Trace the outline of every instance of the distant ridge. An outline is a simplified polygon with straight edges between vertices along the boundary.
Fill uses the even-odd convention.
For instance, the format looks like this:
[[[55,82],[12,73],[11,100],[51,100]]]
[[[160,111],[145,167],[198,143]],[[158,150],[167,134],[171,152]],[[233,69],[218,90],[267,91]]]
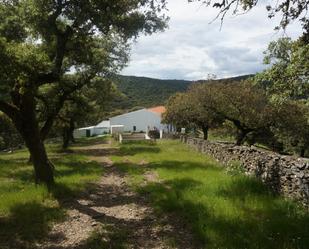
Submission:
[[[111,104],[112,110],[128,110],[142,108],[147,108],[155,106],[164,105],[170,96],[178,92],[183,92],[187,90],[190,85],[195,82],[204,82],[207,80],[190,81],[186,80],[182,80],[158,79],[145,77],[129,76],[118,75],[115,79],[115,83],[118,89],[123,95],[123,96],[115,99]],[[235,77],[220,79],[216,79],[219,81],[240,81],[246,79],[254,75],[244,75]]]

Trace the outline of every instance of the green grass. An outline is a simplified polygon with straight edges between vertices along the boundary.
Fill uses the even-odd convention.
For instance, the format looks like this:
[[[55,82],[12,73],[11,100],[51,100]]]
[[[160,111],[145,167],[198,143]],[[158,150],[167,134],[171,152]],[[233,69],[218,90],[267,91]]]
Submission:
[[[38,186],[34,185],[33,169],[32,165],[26,164],[29,156],[26,150],[17,151],[11,154],[4,153],[0,153],[0,248],[2,242],[14,239],[14,241],[22,240],[25,244],[29,243],[29,249],[34,242],[44,238],[49,230],[51,223],[63,220],[65,217],[65,211],[59,204],[61,200],[74,197],[90,183],[96,181],[102,174],[102,168],[98,163],[89,161],[86,156],[70,153],[61,152],[59,145],[47,145],[49,157],[56,167],[55,176],[56,184],[51,194],[49,193],[44,186]],[[86,145],[90,141],[82,140],[79,145]]]
[[[141,144],[133,144],[121,145],[119,155],[112,158],[116,165],[131,176],[132,184],[138,191],[150,195],[153,205],[158,212],[176,212],[191,228],[196,236],[207,248],[234,249],[250,248],[289,249],[308,248],[309,242],[309,214],[302,208],[296,204],[271,193],[258,181],[240,174],[230,174],[216,162],[212,159],[191,150],[177,141],[160,141],[157,145]],[[139,166],[140,161],[145,161],[149,164],[148,168],[158,173],[161,183],[151,183],[145,186],[139,185],[143,180],[143,175],[146,166]]]
[[[128,237],[131,232],[130,230],[120,229],[118,229],[112,226],[102,226],[102,229],[98,229],[98,231],[95,231],[86,241],[83,246],[83,248],[96,249],[108,249],[112,248],[119,249],[124,249],[129,248],[129,246],[127,242]],[[101,231],[99,230],[103,230],[103,232]]]
[[[143,143],[121,145],[119,151],[111,156],[116,165],[131,176],[131,184],[139,193],[149,195],[153,205],[158,213],[173,212],[183,219],[188,226],[207,249],[240,249],[244,248],[253,249],[263,248],[270,249],[304,249],[309,247],[309,214],[302,208],[296,204],[271,193],[260,183],[255,179],[246,177],[238,173],[237,164],[230,174],[214,160],[191,150],[177,141],[159,141],[155,144]],[[58,145],[48,145],[49,156],[56,166],[56,186],[50,195],[43,186],[36,186],[33,182],[33,173],[32,166],[27,164],[28,154],[24,149],[11,154],[0,153],[0,248],[4,247],[2,243],[8,241],[15,243],[23,240],[23,248],[32,248],[36,242],[45,238],[53,222],[59,222],[65,218],[65,210],[58,201],[73,197],[88,186],[88,183],[96,181],[102,173],[102,167],[96,163],[89,161],[86,155],[60,152]],[[126,248],[126,239],[130,232],[110,229],[110,236],[114,244],[112,248]],[[86,243],[89,248],[111,248],[99,233],[93,235]],[[144,172],[149,169],[158,173],[161,181],[142,185]],[[76,147],[100,143],[102,138],[83,139]],[[19,244],[12,244],[11,248],[21,248]],[[170,241],[172,245],[178,241]]]

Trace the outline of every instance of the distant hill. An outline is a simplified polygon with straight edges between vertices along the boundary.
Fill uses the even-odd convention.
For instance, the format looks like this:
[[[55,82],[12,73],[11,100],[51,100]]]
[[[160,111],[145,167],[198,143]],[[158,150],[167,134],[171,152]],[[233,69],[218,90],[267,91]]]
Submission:
[[[189,86],[193,81],[179,80],[165,80],[143,77],[128,76],[124,76],[118,75],[115,80],[115,83],[118,89],[122,94],[122,96],[115,99],[111,104],[112,110],[129,110],[136,109],[144,107],[146,108],[159,105],[164,105],[170,96],[178,92],[183,92],[187,90]],[[231,78],[221,79],[224,81],[239,81],[245,79],[253,75],[246,75]],[[202,81],[195,81],[196,82],[203,82]]]
[[[165,103],[169,97],[177,92],[182,92],[186,91],[188,87],[192,82],[183,80],[163,80],[143,77],[127,76],[117,76],[115,83],[116,83],[118,89],[123,95],[122,97],[117,99],[113,101],[112,106],[117,109],[131,109],[135,107],[149,107],[166,104]]]

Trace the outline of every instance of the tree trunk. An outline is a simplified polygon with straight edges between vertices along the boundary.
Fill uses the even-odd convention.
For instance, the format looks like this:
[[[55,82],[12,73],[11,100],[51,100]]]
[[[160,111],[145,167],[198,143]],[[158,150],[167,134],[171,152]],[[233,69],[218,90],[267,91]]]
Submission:
[[[48,159],[47,153],[46,152],[45,147],[39,136],[33,136],[36,132],[31,134],[25,135],[23,137],[28,148],[30,153],[32,162],[35,170],[35,180],[36,184],[43,183],[47,185],[49,187],[54,184],[53,171],[53,166]],[[39,132],[39,130],[36,131]]]
[[[69,144],[70,142],[75,143],[74,135],[74,131],[75,127],[74,121],[71,117],[69,124],[69,126],[65,126],[63,129],[63,149],[67,149],[69,146]]]
[[[75,127],[75,123],[73,118],[71,118],[70,121],[70,126],[69,130],[70,128],[69,133],[69,138],[72,143],[75,143],[74,133]]]
[[[302,147],[300,151],[300,157],[305,157],[305,151],[306,151],[304,147]]]
[[[247,134],[247,133],[246,131],[242,129],[238,129],[237,135],[236,138],[236,145],[240,146],[241,145],[242,145]]]
[[[204,135],[203,139],[204,137],[204,140],[208,140],[208,133],[209,127],[207,126],[203,126],[202,129]]]
[[[22,101],[19,118],[14,120],[15,125],[18,130],[22,136],[29,151],[32,162],[34,167],[35,175],[35,180],[36,184],[42,183],[46,184],[49,189],[54,183],[53,170],[53,166],[49,160],[46,152],[44,144],[40,136],[40,132],[38,122],[36,118],[35,111],[35,101],[33,96],[31,93],[27,93],[22,97]]]
[[[63,130],[63,143],[62,147],[63,149],[67,149],[69,145],[70,139],[70,132],[68,127],[64,127]]]

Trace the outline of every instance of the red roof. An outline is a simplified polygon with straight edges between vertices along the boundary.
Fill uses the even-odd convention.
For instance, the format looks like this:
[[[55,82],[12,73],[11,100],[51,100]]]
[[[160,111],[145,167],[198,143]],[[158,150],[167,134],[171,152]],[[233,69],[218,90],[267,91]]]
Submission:
[[[162,114],[166,112],[166,108],[163,106],[156,106],[158,107],[149,108],[148,110],[155,113]]]

